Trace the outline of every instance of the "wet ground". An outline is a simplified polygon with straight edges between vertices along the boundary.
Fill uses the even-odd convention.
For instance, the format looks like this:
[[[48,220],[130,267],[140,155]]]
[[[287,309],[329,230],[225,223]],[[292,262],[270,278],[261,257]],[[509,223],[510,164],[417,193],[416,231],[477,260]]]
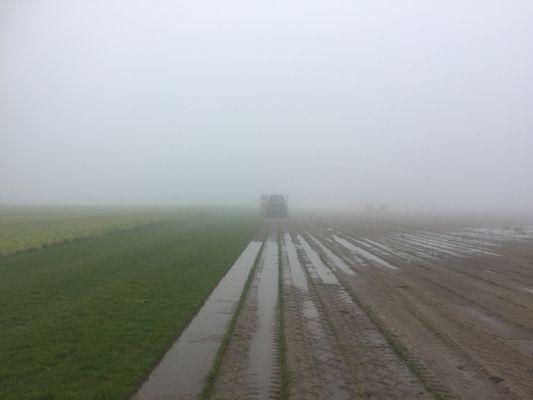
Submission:
[[[199,394],[248,275],[251,283],[242,295],[242,307],[212,383],[211,399],[530,399],[533,394],[533,231],[526,228],[473,226],[419,221],[398,223],[374,218],[346,219],[340,218],[320,219],[306,218],[274,222],[253,268],[260,244],[253,242],[226,277],[235,284],[221,283],[205,306],[153,373],[134,399],[194,398]]]
[[[279,397],[281,387],[278,338],[278,326],[277,313],[279,258],[278,242],[275,233],[271,233],[267,239],[263,251],[253,272],[252,283],[250,288],[244,299],[244,305],[221,365],[220,370],[216,379],[213,397],[217,399],[266,399]]]

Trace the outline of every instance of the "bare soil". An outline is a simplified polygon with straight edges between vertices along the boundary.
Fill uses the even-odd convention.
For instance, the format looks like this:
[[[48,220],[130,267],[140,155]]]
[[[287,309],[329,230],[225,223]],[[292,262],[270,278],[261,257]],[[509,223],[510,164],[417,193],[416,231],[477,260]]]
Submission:
[[[277,339],[278,335],[277,307],[278,289],[278,244],[275,234],[271,234],[267,240],[254,273],[252,284],[246,296],[244,305],[231,339],[224,356],[215,384],[213,398],[218,399],[260,399],[279,398],[281,391],[279,352]]]
[[[412,220],[386,221],[375,218],[304,218],[270,221],[264,233],[265,245],[251,276],[251,285],[245,294],[235,328],[221,359],[211,397],[217,399],[466,399],[533,399],[533,232],[510,227],[474,228],[463,221]]]
[[[338,267],[336,272],[341,282],[387,336],[391,346],[400,350],[401,356],[433,395],[443,398],[482,399],[533,399],[533,293],[527,289],[533,286],[532,272],[533,241],[527,235],[499,234],[473,234],[464,227],[421,226],[393,225],[376,220],[347,222],[337,221],[309,223],[299,228],[328,248],[356,271],[356,276],[345,275]],[[353,245],[397,268],[392,270],[381,263],[354,250]],[[327,263],[329,256],[323,251],[321,255]]]

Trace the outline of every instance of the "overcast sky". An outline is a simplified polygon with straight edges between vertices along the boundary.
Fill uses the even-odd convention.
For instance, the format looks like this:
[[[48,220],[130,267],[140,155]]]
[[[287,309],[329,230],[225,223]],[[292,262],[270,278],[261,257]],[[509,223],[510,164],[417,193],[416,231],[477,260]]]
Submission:
[[[364,208],[367,203],[387,204],[391,209],[432,210],[533,211],[533,4],[532,0],[308,1],[231,1],[1,0],[0,5],[0,204],[256,204],[261,193],[278,192],[290,195],[292,207]]]

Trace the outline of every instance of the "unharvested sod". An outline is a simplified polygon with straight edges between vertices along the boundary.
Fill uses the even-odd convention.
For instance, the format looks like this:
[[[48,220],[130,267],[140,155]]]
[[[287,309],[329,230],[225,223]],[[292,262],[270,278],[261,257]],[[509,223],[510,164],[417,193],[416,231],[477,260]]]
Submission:
[[[255,214],[239,212],[205,212],[193,218],[178,218],[159,224],[16,255],[0,258],[0,324],[1,328],[0,365],[0,399],[16,399],[126,399],[133,393],[199,308],[208,295],[246,246],[258,228],[258,220]]]

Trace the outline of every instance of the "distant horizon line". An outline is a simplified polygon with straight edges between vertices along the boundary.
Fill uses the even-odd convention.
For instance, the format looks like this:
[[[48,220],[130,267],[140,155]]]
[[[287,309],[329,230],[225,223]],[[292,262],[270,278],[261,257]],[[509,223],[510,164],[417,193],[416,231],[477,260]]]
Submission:
[[[306,214],[312,212],[316,213],[335,214],[348,214],[366,216],[412,216],[457,217],[465,216],[476,217],[501,217],[524,218],[533,218],[533,210],[529,211],[524,210],[484,209],[446,209],[444,208],[422,209],[418,206],[416,210],[413,208],[399,208],[389,207],[384,210],[376,208],[370,210],[364,207],[355,207],[299,206],[290,205],[289,208],[290,213],[297,214]],[[260,211],[259,200],[257,205],[247,204],[199,203],[201,204],[183,203],[146,203],[142,204],[126,203],[100,203],[96,204],[82,203],[26,203],[0,202],[0,208],[52,208],[107,209],[160,209],[183,208],[201,208],[206,209],[213,208],[252,209]]]

